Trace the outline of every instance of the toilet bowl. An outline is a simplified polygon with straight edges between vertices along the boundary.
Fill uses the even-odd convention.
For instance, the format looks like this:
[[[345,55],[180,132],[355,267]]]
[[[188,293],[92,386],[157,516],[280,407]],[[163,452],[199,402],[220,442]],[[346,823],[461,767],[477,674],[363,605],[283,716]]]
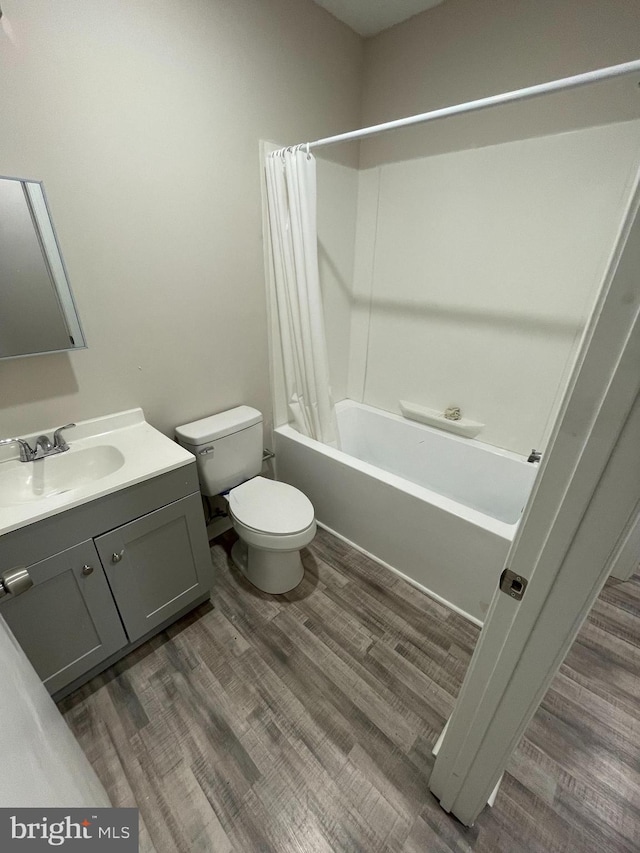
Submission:
[[[316,531],[313,505],[304,494],[292,486],[258,476],[231,490],[228,495],[229,515],[240,540],[232,547],[232,559],[251,583],[263,591],[274,594],[283,593],[295,588],[303,578],[304,570],[299,550],[308,545],[314,538]]]
[[[195,455],[202,492],[206,495],[223,495],[227,500],[230,519],[239,538],[232,548],[232,560],[249,581],[262,591],[273,594],[286,593],[299,584],[305,574],[299,550],[312,542],[316,532],[314,509],[308,498],[299,490],[287,484],[259,476],[262,465],[262,414],[257,410],[244,405],[234,409],[177,427],[175,432],[178,442]]]

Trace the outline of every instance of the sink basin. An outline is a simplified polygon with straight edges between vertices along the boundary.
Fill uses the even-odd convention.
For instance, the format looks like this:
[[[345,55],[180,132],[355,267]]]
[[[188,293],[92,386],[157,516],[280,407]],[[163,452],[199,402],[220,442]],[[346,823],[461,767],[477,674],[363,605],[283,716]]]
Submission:
[[[70,450],[32,462],[21,462],[16,444],[0,446],[0,538],[5,534],[140,483],[194,463],[194,456],[146,422],[142,409],[136,408],[78,422],[68,438]],[[56,428],[53,424],[22,436],[33,447],[39,435],[50,435]]]
[[[124,465],[125,459],[122,453],[113,445],[103,444],[65,452],[32,462],[11,461],[0,465],[0,506],[11,506],[29,503],[73,491],[100,480],[116,472]]]

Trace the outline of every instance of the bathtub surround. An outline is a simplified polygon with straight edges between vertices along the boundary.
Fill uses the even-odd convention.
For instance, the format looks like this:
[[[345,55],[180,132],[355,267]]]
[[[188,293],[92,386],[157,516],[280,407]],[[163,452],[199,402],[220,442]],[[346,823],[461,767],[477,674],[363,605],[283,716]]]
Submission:
[[[640,132],[628,123],[640,116],[637,80],[633,77],[372,137],[360,142],[360,185],[351,316],[348,396],[396,413],[399,398],[437,409],[458,403],[470,418],[487,424],[482,440],[523,454],[546,442],[564,382],[606,258],[612,243],[624,202],[615,200],[615,184],[632,165],[631,136]],[[450,0],[366,41],[360,128],[640,58],[640,4],[619,0],[508,0]]]
[[[267,299],[276,309],[269,341],[272,351],[271,360],[281,363],[288,419],[303,434],[328,444],[335,444],[337,434],[329,381],[329,372],[323,310],[319,279],[316,214],[316,158],[301,148],[272,152],[265,158],[268,229],[270,268],[266,277],[270,291]]]
[[[398,412],[400,399],[441,412],[455,400],[470,420],[485,424],[480,438],[487,443],[525,455],[534,447],[544,448],[584,328],[602,280],[640,157],[640,122],[634,121],[382,165],[360,171],[353,283],[347,396],[390,412]]]

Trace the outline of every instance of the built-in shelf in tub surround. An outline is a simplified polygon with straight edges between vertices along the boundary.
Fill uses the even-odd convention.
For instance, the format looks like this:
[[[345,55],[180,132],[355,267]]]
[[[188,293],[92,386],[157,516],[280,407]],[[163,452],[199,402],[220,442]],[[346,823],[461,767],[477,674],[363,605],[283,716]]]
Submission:
[[[455,420],[445,418],[444,413],[410,402],[399,400],[399,407],[404,417],[436,428],[445,430],[464,437],[473,438],[477,436],[485,425],[465,417]]]
[[[138,408],[81,422],[64,434],[69,445],[69,451],[32,462],[19,462],[17,444],[0,448],[0,535],[4,534],[189,464],[195,460],[192,455],[146,422],[142,409]],[[46,486],[52,480],[65,481],[56,475],[63,466],[70,472],[60,491]],[[31,445],[40,434],[51,435],[56,427],[52,426],[24,436]],[[91,472],[91,465],[102,466],[102,470]],[[71,468],[78,472],[75,480]]]

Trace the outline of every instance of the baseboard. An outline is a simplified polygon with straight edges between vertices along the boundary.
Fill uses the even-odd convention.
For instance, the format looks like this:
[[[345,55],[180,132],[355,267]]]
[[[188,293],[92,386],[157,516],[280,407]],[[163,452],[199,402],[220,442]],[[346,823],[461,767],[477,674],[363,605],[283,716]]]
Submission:
[[[384,567],[397,576],[400,577],[435,601],[453,611],[467,620],[476,626],[482,628],[484,623],[480,620],[450,602],[376,556],[322,522],[317,521],[317,524],[332,535],[344,542],[380,565]]]

